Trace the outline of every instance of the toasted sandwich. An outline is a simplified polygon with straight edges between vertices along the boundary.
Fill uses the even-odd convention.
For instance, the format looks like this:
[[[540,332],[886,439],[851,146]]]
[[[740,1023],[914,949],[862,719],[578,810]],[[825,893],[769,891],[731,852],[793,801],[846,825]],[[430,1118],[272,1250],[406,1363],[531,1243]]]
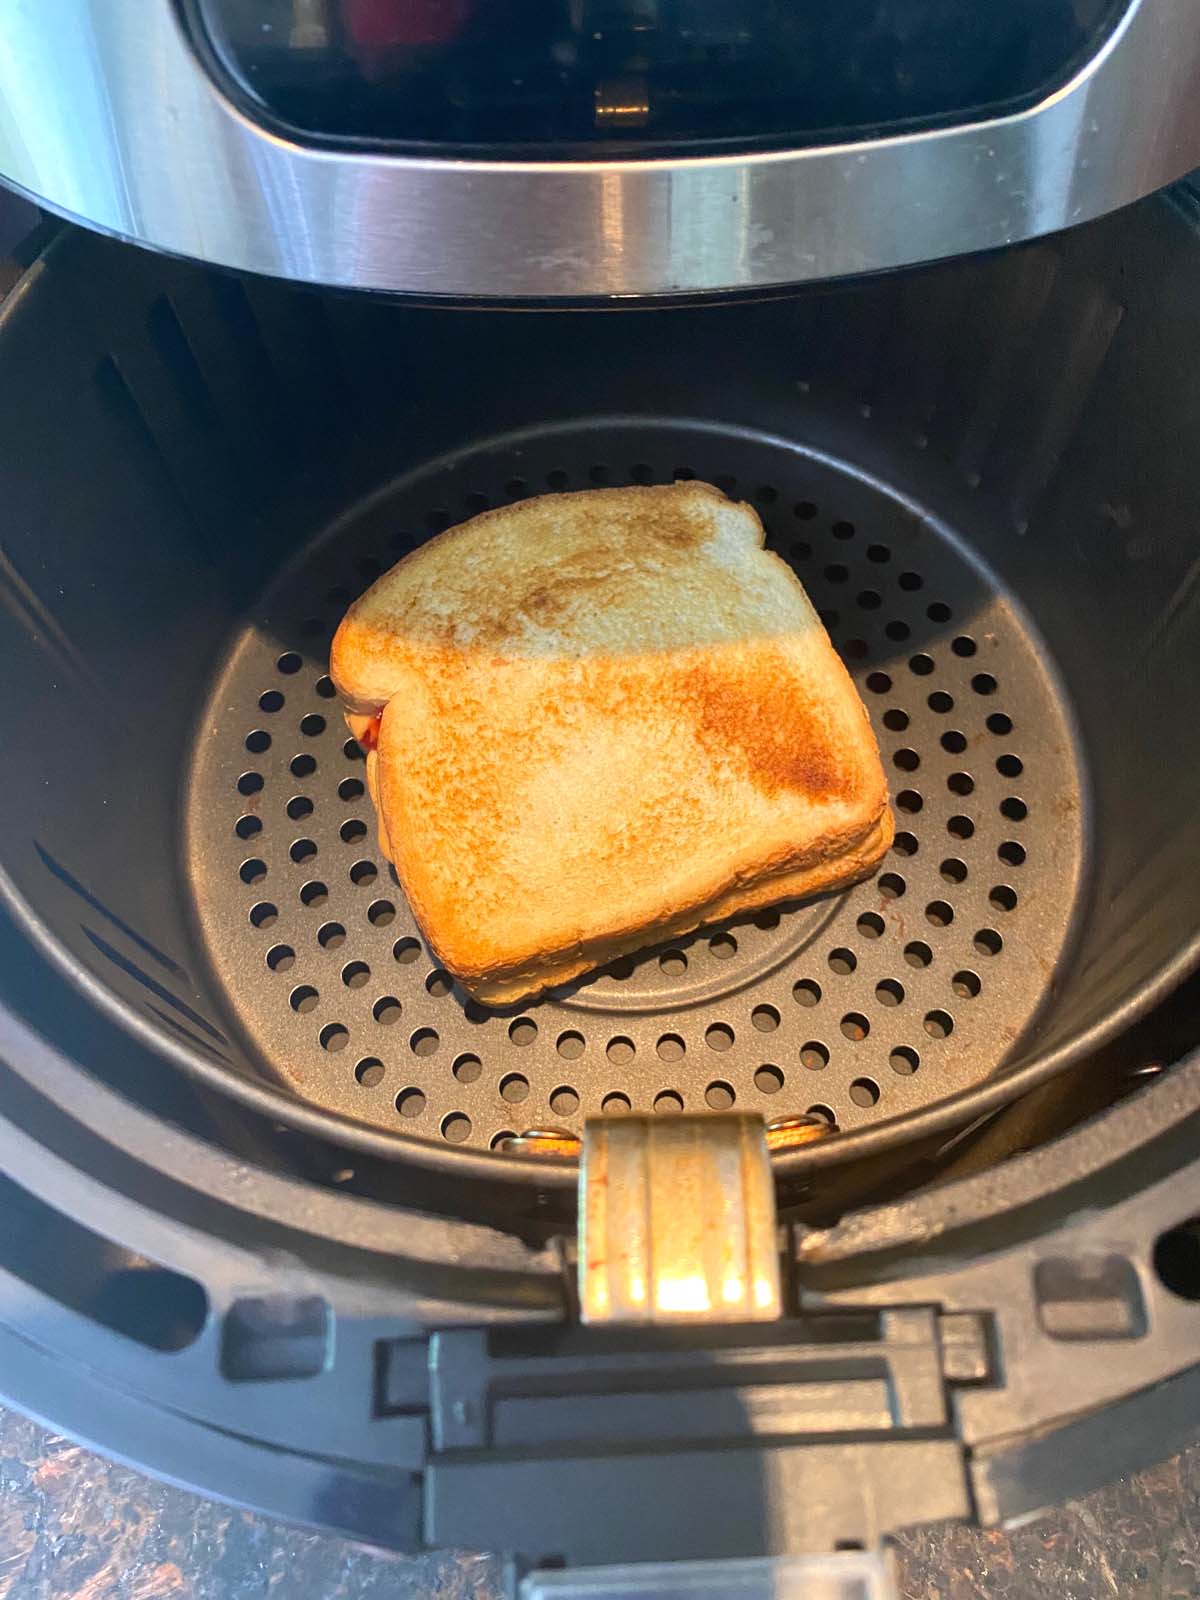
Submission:
[[[332,643],[331,671],[353,731],[367,749],[367,773],[385,855],[393,862],[412,909],[438,959],[482,1002],[501,1006],[568,982],[622,955],[767,905],[835,890],[871,873],[895,832],[878,750],[863,704],[800,583],[783,561],[767,550],[757,513],[701,482],[548,495],[484,513],[437,536],[401,560],[350,607]]]

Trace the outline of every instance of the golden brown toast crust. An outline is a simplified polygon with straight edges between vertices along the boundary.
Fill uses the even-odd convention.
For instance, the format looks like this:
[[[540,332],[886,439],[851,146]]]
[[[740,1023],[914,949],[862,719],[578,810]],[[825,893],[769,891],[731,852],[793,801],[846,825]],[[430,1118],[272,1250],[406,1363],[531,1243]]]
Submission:
[[[332,674],[347,703],[360,712],[386,705],[368,778],[380,815],[381,842],[439,959],[479,997],[504,1004],[653,942],[776,900],[824,891],[865,875],[889,846],[892,825],[878,752],[860,699],[793,573],[763,548],[759,519],[703,484],[553,496],[492,512],[439,536],[387,574],[350,610],[333,643]]]

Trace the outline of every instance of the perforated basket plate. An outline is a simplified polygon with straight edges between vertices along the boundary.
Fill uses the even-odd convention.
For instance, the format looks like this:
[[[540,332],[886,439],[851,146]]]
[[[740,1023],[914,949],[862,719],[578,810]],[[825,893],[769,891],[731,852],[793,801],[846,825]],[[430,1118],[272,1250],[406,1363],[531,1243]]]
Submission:
[[[846,1129],[915,1109],[983,1080],[1012,1055],[1047,993],[1068,937],[1083,867],[1081,785],[1069,720],[1044,646],[1018,608],[936,519],[800,449],[732,430],[620,422],[568,427],[486,445],[398,482],[345,517],[282,576],[231,651],[201,724],[190,791],[188,849],[198,913],[212,960],[253,1059],[309,1101],[399,1133],[486,1148],[507,1133],[546,1123],[577,1129],[595,1112],[754,1109],[770,1116],[817,1109]],[[377,844],[360,751],[347,732],[325,668],[330,635],[352,597],[414,543],[488,506],[543,491],[670,478],[699,475],[759,507],[773,547],[793,563],[863,692],[884,754],[900,832],[878,875],[850,891],[714,928],[642,955],[518,1011],[492,1012],[469,1001],[431,956]]]

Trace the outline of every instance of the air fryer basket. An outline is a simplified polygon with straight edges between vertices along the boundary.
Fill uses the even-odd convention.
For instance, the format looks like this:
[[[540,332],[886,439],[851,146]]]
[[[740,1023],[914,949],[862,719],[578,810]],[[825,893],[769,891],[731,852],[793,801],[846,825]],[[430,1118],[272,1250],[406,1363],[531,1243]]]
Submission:
[[[68,231],[6,302],[0,332],[0,648],[5,662],[3,886],[26,929],[107,1012],[174,1064],[278,1117],[379,1153],[520,1180],[535,1168],[489,1152],[504,1133],[626,1110],[822,1111],[846,1134],[789,1160],[826,1166],[919,1134],[947,1133],[1092,1050],[1177,981],[1193,961],[1200,910],[1196,804],[1200,463],[1181,442],[1197,436],[1195,214],[1180,194],[1021,251],[754,304],[602,313],[433,311],[243,281]],[[541,490],[699,475],[757,504],[773,546],[795,565],[865,695],[890,775],[900,834],[878,877],[849,892],[694,935],[522,1009],[491,1013],[466,999],[429,953],[376,846],[361,764],[325,675],[330,633],[351,597],[414,542],[478,509]]]

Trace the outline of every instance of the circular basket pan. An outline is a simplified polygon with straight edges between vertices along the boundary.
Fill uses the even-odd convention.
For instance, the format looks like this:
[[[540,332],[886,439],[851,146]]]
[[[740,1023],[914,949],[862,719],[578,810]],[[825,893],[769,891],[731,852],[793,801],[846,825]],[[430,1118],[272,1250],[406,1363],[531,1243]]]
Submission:
[[[577,1130],[595,1114],[751,1109],[768,1118],[813,1110],[846,1131],[915,1111],[984,1082],[1008,1059],[1049,996],[1083,891],[1084,765],[1047,649],[1020,608],[948,530],[873,484],[797,448],[735,430],[603,422],[495,441],[409,476],[348,513],[289,568],[235,644],[203,715],[189,790],[188,860],[206,945],[238,1030],[273,1075],[309,1104],[403,1135],[486,1150],[509,1134],[546,1123]],[[899,834],[878,874],[853,889],[700,932],[643,953],[518,1009],[492,1011],[471,1000],[436,963],[378,847],[359,746],[349,736],[325,668],[331,633],[352,597],[415,542],[484,508],[548,490],[669,479],[699,475],[756,504],[774,548],[794,565],[865,697],[886,763]]]

